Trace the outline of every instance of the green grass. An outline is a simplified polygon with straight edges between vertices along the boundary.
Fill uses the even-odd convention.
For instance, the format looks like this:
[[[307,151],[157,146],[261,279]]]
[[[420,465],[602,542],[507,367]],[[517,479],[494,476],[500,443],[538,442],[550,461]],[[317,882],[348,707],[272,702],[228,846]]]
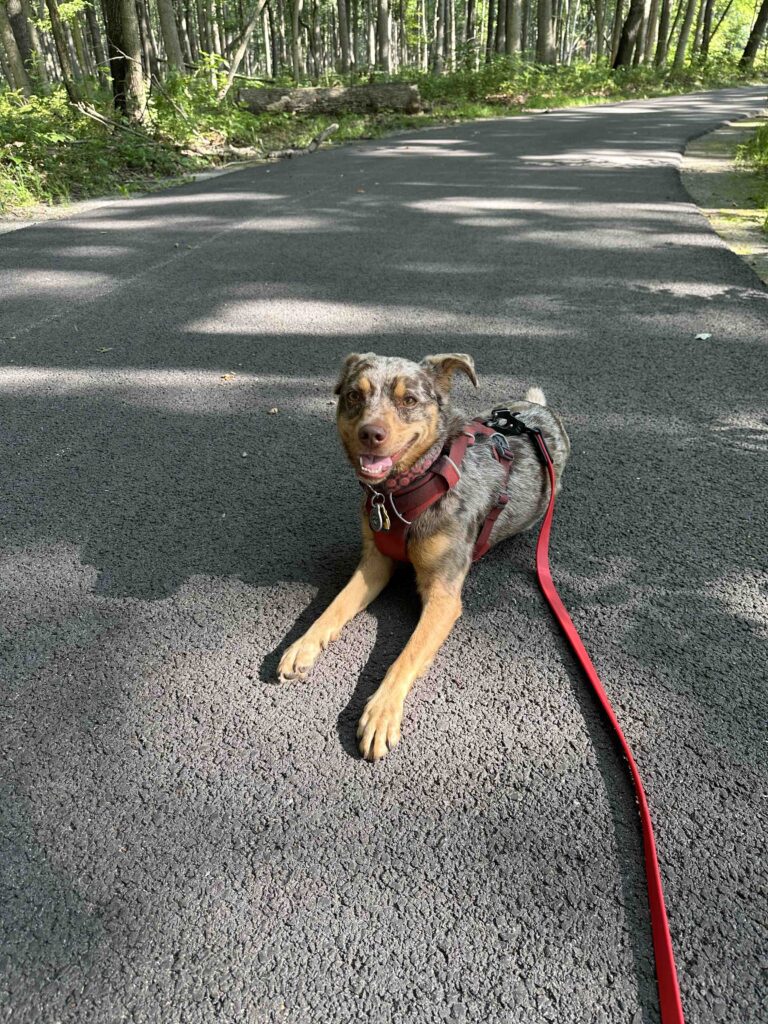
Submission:
[[[768,121],[758,128],[752,138],[738,149],[737,158],[740,163],[757,171],[763,179],[763,195],[762,204],[765,210],[766,217],[763,223],[763,228],[768,234]]]
[[[14,213],[35,204],[58,204],[94,196],[144,190],[161,180],[180,178],[194,170],[233,159],[230,147],[247,148],[262,153],[291,146],[303,146],[332,121],[329,117],[280,114],[254,116],[238,108],[232,100],[217,103],[213,83],[220,71],[214,63],[189,76],[176,76],[154,90],[141,135],[111,130],[69,107],[62,91],[25,101],[18,93],[0,92],[0,213]],[[746,79],[731,62],[719,59],[674,75],[645,67],[616,71],[594,65],[548,68],[500,58],[478,70],[459,70],[438,78],[418,72],[403,73],[399,77],[418,84],[426,109],[419,115],[386,114],[341,116],[334,142],[377,137],[399,130],[469,119],[508,115],[529,110],[672,94],[737,84],[765,77],[759,70]],[[768,135],[763,134],[755,158],[768,163]],[[103,95],[96,104],[103,113],[110,113],[109,96]]]

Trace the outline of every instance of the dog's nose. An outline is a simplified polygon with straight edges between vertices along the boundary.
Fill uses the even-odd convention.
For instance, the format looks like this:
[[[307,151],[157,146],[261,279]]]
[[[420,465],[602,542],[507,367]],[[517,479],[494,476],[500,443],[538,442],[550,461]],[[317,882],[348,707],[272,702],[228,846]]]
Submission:
[[[358,436],[361,442],[372,447],[379,447],[387,440],[388,434],[385,426],[380,423],[368,423],[360,426],[358,432]]]

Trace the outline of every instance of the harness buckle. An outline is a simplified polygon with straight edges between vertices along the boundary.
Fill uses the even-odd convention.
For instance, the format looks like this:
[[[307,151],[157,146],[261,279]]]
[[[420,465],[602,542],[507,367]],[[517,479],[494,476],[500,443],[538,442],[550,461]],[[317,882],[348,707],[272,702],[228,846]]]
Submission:
[[[509,437],[520,436],[525,434],[532,438],[537,456],[542,464],[546,467],[547,463],[537,439],[538,438],[545,444],[543,436],[540,429],[528,426],[517,414],[504,407],[497,407],[492,410],[490,418],[484,421],[484,425],[493,429],[502,435]]]

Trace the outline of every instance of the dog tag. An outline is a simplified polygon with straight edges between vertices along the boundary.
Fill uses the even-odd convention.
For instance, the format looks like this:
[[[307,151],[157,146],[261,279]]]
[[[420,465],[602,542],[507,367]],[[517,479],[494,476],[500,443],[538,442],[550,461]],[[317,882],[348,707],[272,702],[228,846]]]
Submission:
[[[385,532],[389,531],[391,524],[389,516],[384,506],[385,499],[383,495],[376,493],[372,499],[372,504],[369,516],[369,525],[374,532]]]

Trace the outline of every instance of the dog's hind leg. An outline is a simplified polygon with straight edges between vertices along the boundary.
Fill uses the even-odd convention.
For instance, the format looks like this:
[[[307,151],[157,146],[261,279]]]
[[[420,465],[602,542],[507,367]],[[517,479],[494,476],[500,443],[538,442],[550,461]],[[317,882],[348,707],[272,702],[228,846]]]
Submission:
[[[425,672],[462,612],[461,591],[469,565],[469,548],[462,568],[454,565],[449,574],[444,571],[446,553],[450,562],[456,560],[456,548],[448,549],[453,543],[451,538],[441,535],[424,542],[420,548],[410,550],[423,603],[422,614],[415,630],[402,652],[386,673],[385,678],[367,703],[357,729],[360,753],[368,760],[380,760],[399,741],[404,701],[414,681]]]
[[[393,560],[379,553],[365,515],[363,521],[363,548],[360,562],[348,583],[304,635],[291,645],[283,654],[278,669],[278,677],[280,681],[304,677],[314,664],[320,654],[337,636],[345,624],[372,602],[390,580],[394,567]]]

